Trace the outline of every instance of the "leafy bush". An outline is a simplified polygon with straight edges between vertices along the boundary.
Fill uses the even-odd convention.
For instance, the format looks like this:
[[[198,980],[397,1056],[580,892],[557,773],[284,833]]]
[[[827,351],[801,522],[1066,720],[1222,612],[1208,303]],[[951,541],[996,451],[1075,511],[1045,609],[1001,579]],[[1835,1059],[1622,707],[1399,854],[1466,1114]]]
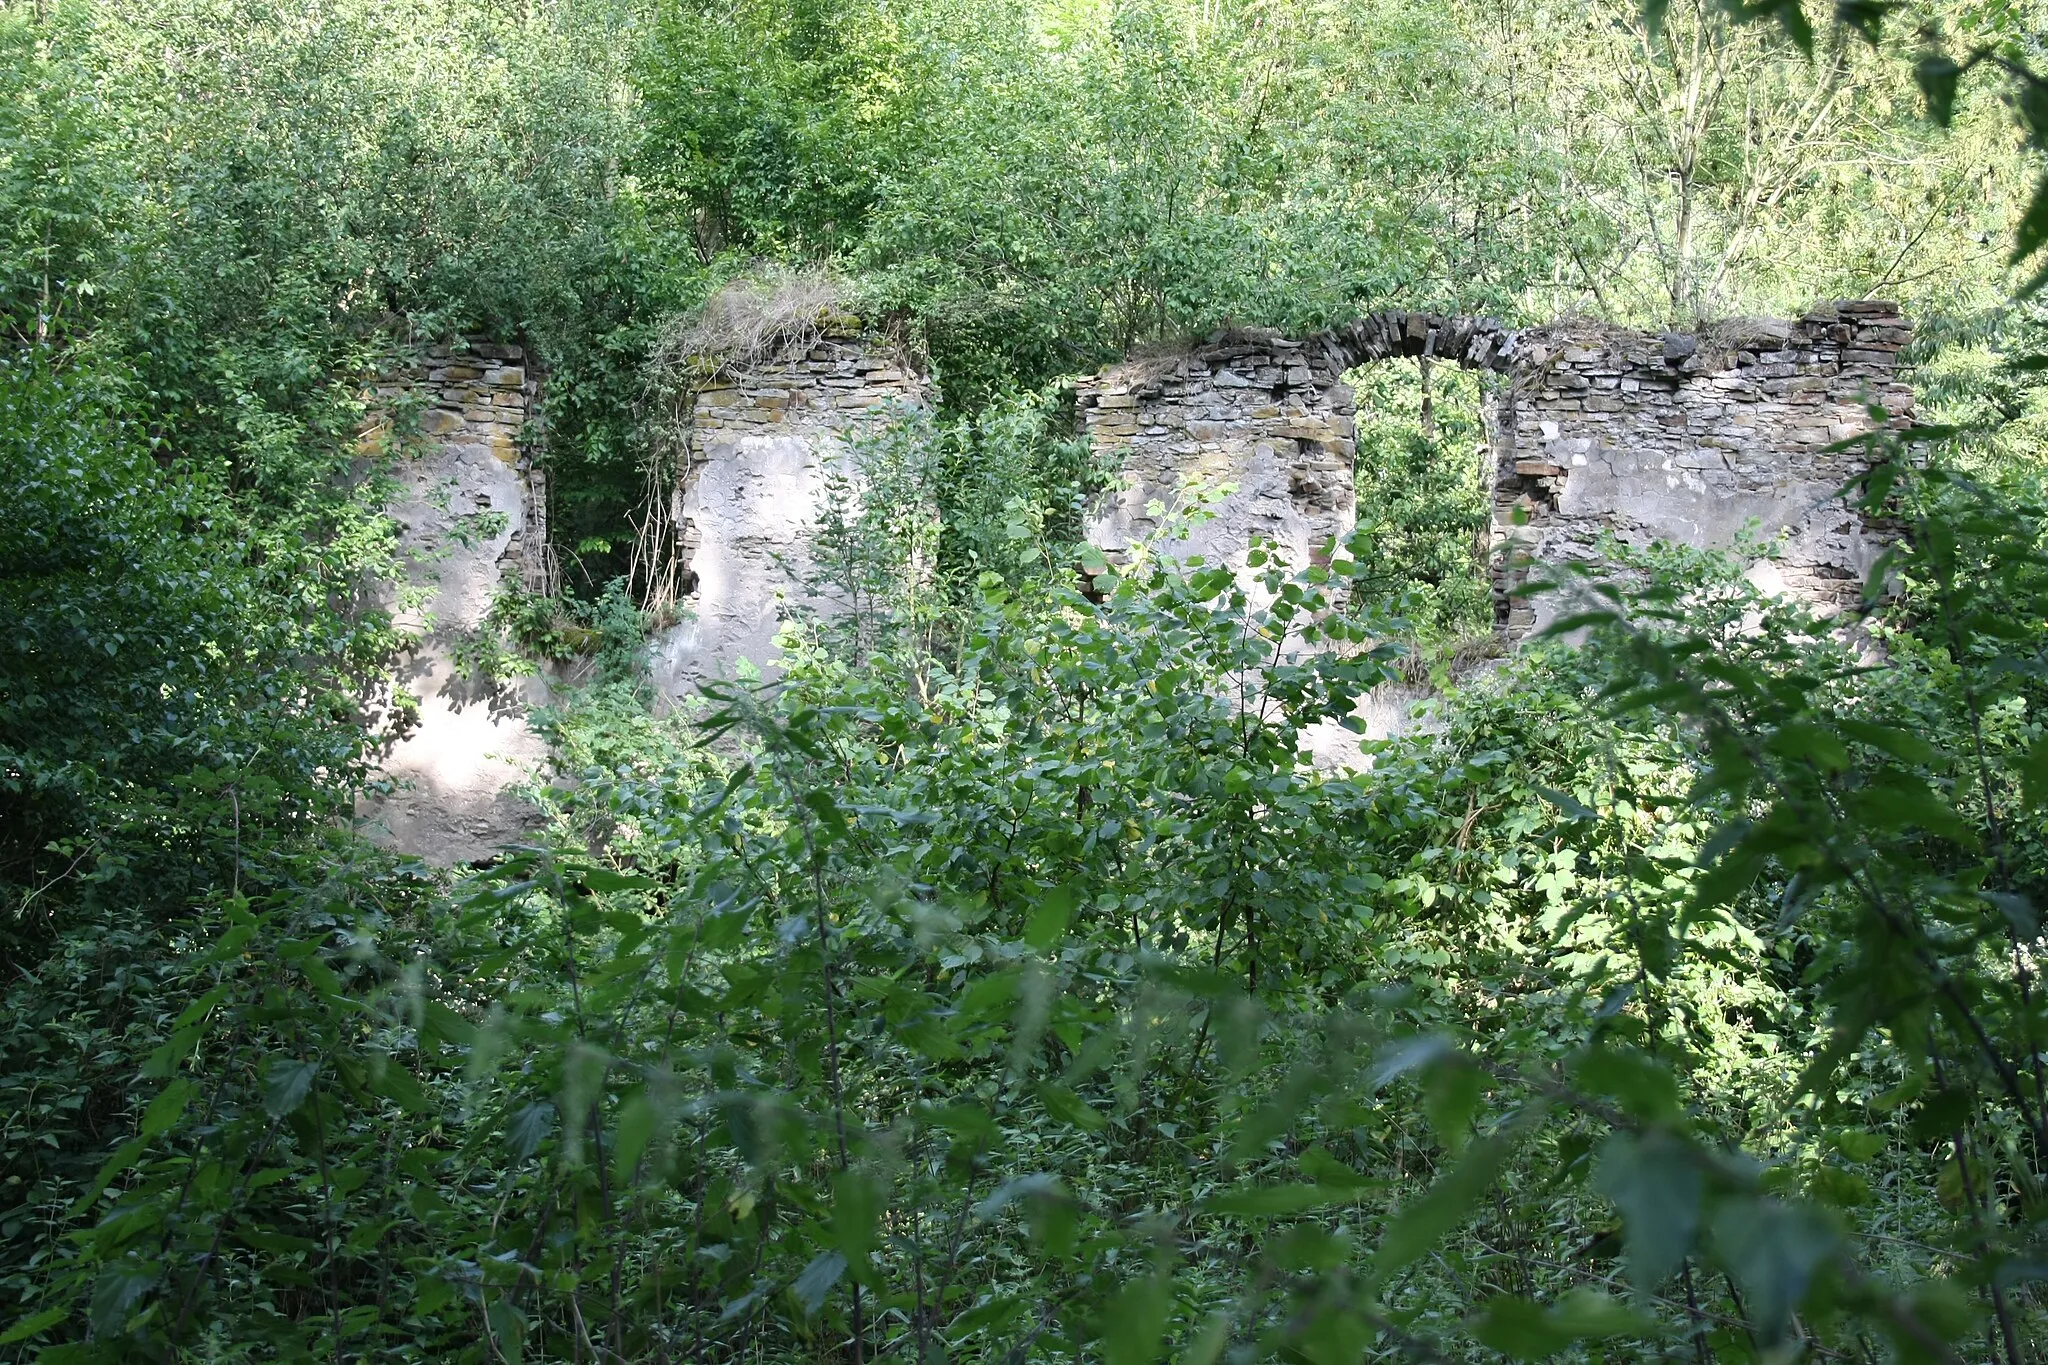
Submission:
[[[1581,82],[1547,45],[1542,137],[1530,130],[1514,13],[1497,48],[1455,7],[835,7],[628,10],[157,0],[136,7],[15,6],[0,14],[0,495],[0,1289],[0,1359],[943,1360],[1775,1359],[2028,1360],[2048,1341],[2041,1277],[2042,1018],[2044,515],[2021,421],[1967,462],[1910,473],[1891,447],[1856,497],[1902,533],[1852,631],[1761,595],[1722,557],[1652,550],[1573,650],[1538,643],[1443,699],[1435,732],[1370,746],[1368,772],[1320,772],[1302,748],[1401,667],[1395,610],[1431,650],[1481,622],[1470,537],[1485,515],[1458,403],[1426,434],[1396,370],[1369,379],[1361,536],[1330,568],[1100,560],[1074,544],[1095,471],[1041,381],[1126,343],[1227,320],[1311,322],[1384,295],[1514,304],[1603,278],[1582,254],[1631,247],[1616,184],[1668,204],[1656,163],[1601,177],[1572,159]],[[823,537],[820,571],[858,601],[812,629],[781,682],[651,713],[642,618],[602,548],[570,599],[506,598],[492,651],[593,649],[587,678],[537,718],[558,754],[545,831],[488,871],[445,877],[368,848],[344,830],[388,703],[388,489],[354,440],[364,380],[417,332],[523,334],[545,360],[559,527],[595,547],[638,486],[639,380],[660,319],[756,254],[838,257],[866,302],[919,307],[953,407],[871,432]],[[1861,224],[1846,252],[1963,233],[2000,202],[1995,177],[1967,211]],[[1899,164],[1870,162],[1852,194],[1801,171],[1786,189],[1817,215],[1884,200]],[[1942,401],[2027,417],[2027,366],[1956,380]],[[1771,211],[1741,159],[1711,161],[1708,209]],[[1724,56],[1756,44],[1689,9],[1676,29]],[[1856,146],[1912,151],[1879,107],[1857,104]],[[1824,274],[1831,233],[1766,283]],[[1790,67],[1775,54],[1747,86],[1774,100]],[[1653,99],[1625,112],[1637,141],[1670,113]],[[1704,139],[1763,136],[1777,103]]]

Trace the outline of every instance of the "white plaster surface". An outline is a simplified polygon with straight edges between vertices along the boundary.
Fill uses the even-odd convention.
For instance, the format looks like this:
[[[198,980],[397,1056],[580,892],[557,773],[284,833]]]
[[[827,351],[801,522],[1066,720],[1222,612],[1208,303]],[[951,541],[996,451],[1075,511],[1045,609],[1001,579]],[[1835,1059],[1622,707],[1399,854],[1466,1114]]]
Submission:
[[[499,587],[503,559],[525,518],[521,473],[488,443],[459,429],[398,468],[403,491],[391,510],[400,527],[408,583],[429,590],[425,604],[398,614],[397,623],[417,636],[418,644],[401,673],[401,682],[419,701],[419,723],[393,747],[381,770],[395,788],[387,795],[363,801],[357,812],[361,827],[370,838],[441,867],[485,860],[533,829],[536,813],[513,789],[529,768],[546,760],[547,746],[526,722],[526,708],[546,695],[538,678],[507,684],[469,682],[457,676],[450,657],[453,643],[483,620]]]
[[[845,444],[831,428],[805,424],[799,428],[757,433],[720,433],[702,443],[703,460],[685,497],[684,517],[698,528],[698,545],[690,563],[697,582],[687,604],[691,617],[661,636],[655,646],[654,669],[658,691],[668,696],[683,695],[705,682],[732,678],[744,660],[771,673],[778,652],[774,643],[786,603],[804,599],[803,582],[811,563],[808,548],[826,498],[830,467],[846,458]],[[814,610],[829,610],[829,603],[805,601]]]
[[[852,472],[854,432],[927,402],[925,382],[892,347],[859,335],[834,334],[801,351],[762,363],[694,396],[688,449],[690,462],[680,516],[693,587],[682,604],[684,619],[654,640],[651,662],[657,695],[671,701],[692,695],[705,683],[734,679],[747,665],[772,679],[779,655],[775,642],[789,608],[829,617],[844,605],[808,590],[812,547],[829,496],[850,496],[849,481],[832,475]]]

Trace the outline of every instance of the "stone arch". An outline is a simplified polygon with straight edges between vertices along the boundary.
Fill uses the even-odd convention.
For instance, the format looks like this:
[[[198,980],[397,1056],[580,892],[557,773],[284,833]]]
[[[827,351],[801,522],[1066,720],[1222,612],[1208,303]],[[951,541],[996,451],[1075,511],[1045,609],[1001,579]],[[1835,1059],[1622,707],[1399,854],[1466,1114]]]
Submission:
[[[1506,373],[1517,364],[1519,332],[1493,319],[1416,312],[1382,311],[1312,336],[1306,345],[1322,353],[1324,366],[1338,375],[1372,362],[1397,358],[1429,358],[1469,369]]]
[[[1854,439],[1880,426],[1909,427],[1916,402],[1898,367],[1912,327],[1888,301],[1848,300],[1818,306],[1796,320],[1740,319],[1690,332],[1651,333],[1575,320],[1516,330],[1490,319],[1396,310],[1381,312],[1296,340],[1269,329],[1229,331],[1177,354],[1133,359],[1076,384],[1081,425],[1102,458],[1125,471],[1127,487],[1098,503],[1090,539],[1113,554],[1152,529],[1148,503],[1172,500],[1190,479],[1239,485],[1214,521],[1177,547],[1218,561],[1240,560],[1252,536],[1277,541],[1300,561],[1354,526],[1355,406],[1341,376],[1361,364],[1399,357],[1429,358],[1506,377],[1482,411],[1494,460],[1493,542],[1497,629],[1515,638],[1540,625],[1543,613],[1516,592],[1533,564],[1592,560],[1603,533],[1637,545],[1659,540],[1725,550],[1752,524],[1777,542],[1753,570],[1759,581],[1826,608],[1850,606],[1881,546],[1878,535],[1842,509],[1834,493],[1867,464]]]
[[[1518,333],[1491,319],[1388,310],[1296,340],[1271,329],[1228,329],[1181,353],[1133,358],[1076,384],[1081,425],[1102,456],[1124,472],[1125,486],[1099,501],[1089,530],[1092,541],[1114,556],[1156,529],[1151,504],[1174,505],[1190,482],[1237,487],[1215,510],[1215,519],[1185,535],[1174,548],[1215,561],[1240,562],[1253,537],[1276,542],[1298,562],[1319,556],[1331,539],[1342,540],[1355,525],[1356,404],[1342,376],[1365,363],[1401,357],[1427,357],[1475,370],[1506,374],[1519,363]]]

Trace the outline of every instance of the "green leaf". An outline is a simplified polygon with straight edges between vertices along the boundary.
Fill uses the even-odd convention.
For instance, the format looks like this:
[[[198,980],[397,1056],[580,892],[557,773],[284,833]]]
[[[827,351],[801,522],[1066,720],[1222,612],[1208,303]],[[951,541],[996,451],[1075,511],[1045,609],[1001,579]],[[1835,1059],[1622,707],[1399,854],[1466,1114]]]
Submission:
[[[1844,798],[1845,808],[1872,828],[1889,832],[1915,827],[1961,844],[1974,844],[1973,833],[1951,804],[1939,797],[1926,783],[1899,773],[1888,773]]]
[[[173,1029],[180,1029],[196,1023],[228,996],[231,987],[227,982],[216,986],[186,1006],[173,1023]]]
[[[1064,1193],[1057,1177],[1044,1173],[1033,1173],[1008,1180],[975,1206],[974,1213],[976,1218],[984,1222],[993,1221],[1012,1203],[1019,1199],[1040,1196],[1062,1198]]]
[[[1810,762],[1827,771],[1841,771],[1849,767],[1849,757],[1846,749],[1835,735],[1815,724],[1803,721],[1792,721],[1781,726],[1766,738],[1766,748],[1771,752],[1789,760]]]
[[[1682,1113],[1678,1083],[1670,1069],[1662,1062],[1632,1048],[1597,1043],[1583,1051],[1574,1062],[1573,1075],[1580,1087],[1593,1094],[1614,1099],[1625,1112],[1653,1122],[1674,1122]]]
[[[1060,887],[1047,892],[1033,911],[1024,931],[1024,942],[1034,950],[1044,952],[1058,944],[1066,934],[1070,917],[1076,902],[1076,896],[1072,888]]]
[[[2023,798],[2027,807],[2034,810],[2048,808],[2048,735],[2044,735],[2032,744],[2021,759],[2018,766],[2022,781]]]
[[[1808,59],[1812,58],[1814,50],[1814,33],[1811,22],[1806,16],[1803,7],[1803,0],[1759,0],[1760,9],[1776,17],[1784,34]]]
[[[1374,1258],[1372,1275],[1382,1283],[1419,1257],[1460,1222],[1494,1181],[1504,1163],[1541,1114],[1534,1106],[1521,1112],[1495,1133],[1471,1144],[1454,1165],[1421,1195],[1403,1206],[1387,1227]]]
[[[318,1069],[315,1063],[277,1059],[272,1062],[266,1073],[264,1091],[264,1109],[274,1118],[282,1118],[294,1112],[303,1104],[310,1092]]]
[[[418,1081],[406,1067],[394,1059],[373,1059],[369,1069],[368,1087],[376,1094],[397,1104],[407,1112],[417,1114],[428,1113],[433,1107],[432,1101]]]
[[[0,1346],[15,1344],[26,1340],[65,1320],[69,1315],[69,1308],[58,1307],[44,1310],[21,1320],[4,1333],[0,1333]]]
[[[485,1315],[491,1338],[506,1365],[519,1365],[523,1355],[523,1344],[527,1329],[526,1321],[514,1305],[502,1296],[491,1301]]]
[[[1423,1113],[1440,1140],[1453,1153],[1461,1150],[1470,1135],[1471,1125],[1483,1101],[1484,1077],[1480,1070],[1459,1057],[1432,1068],[1424,1078],[1422,1104]]]
[[[146,1078],[159,1079],[170,1077],[176,1068],[192,1051],[204,1030],[195,1023],[175,1030],[171,1037],[157,1047],[144,1062],[141,1071]]]
[[[1896,728],[1845,718],[1834,721],[1841,733],[1851,739],[1879,750],[1907,763],[1927,767],[1939,767],[1945,761],[1941,751],[1919,735]]]
[[[1738,844],[1713,862],[1695,882],[1693,888],[1695,905],[1702,910],[1710,910],[1732,901],[1754,882],[1765,866],[1766,858],[1759,852],[1745,844]]]
[[[813,788],[803,792],[800,798],[801,804],[812,812],[835,839],[846,839],[849,831],[848,822],[832,794],[823,790]]]
[[[1155,1273],[1126,1282],[1106,1303],[1101,1324],[1104,1365],[1153,1365],[1163,1353],[1166,1320],[1172,1304],[1168,1277]]]
[[[160,1277],[160,1268],[156,1265],[123,1259],[106,1265],[95,1284],[87,1317],[95,1333],[103,1338],[124,1334],[134,1307],[154,1288]]]
[[[614,1178],[621,1186],[630,1183],[654,1133],[656,1118],[655,1105],[644,1091],[633,1095],[620,1105],[615,1125],[614,1144]]]
[[[1503,1295],[1488,1301],[1482,1314],[1467,1325],[1480,1343],[1515,1360],[1533,1360],[1546,1358],[1570,1346],[1574,1339],[1569,1332],[1553,1321],[1544,1307],[1526,1299]]]
[[[1883,19],[1897,6],[1894,0],[1837,0],[1835,15],[1837,22],[1857,32],[1871,46],[1876,47],[1881,40]]]
[[[899,1025],[896,1031],[897,1039],[924,1057],[936,1061],[952,1061],[967,1055],[965,1049],[943,1021],[926,1016]]]
[[[839,1174],[835,1181],[831,1219],[835,1244],[850,1265],[858,1271],[866,1268],[876,1240],[876,1232],[885,1204],[885,1191],[872,1175],[860,1170],[849,1170]]]
[[[593,893],[610,894],[633,890],[654,890],[658,884],[643,875],[621,873],[610,869],[598,867],[581,867],[570,870],[571,876]]]
[[[925,1120],[933,1126],[979,1145],[993,1144],[1000,1136],[1001,1130],[993,1116],[985,1109],[963,1104],[957,1104],[927,1109],[924,1114]]]
[[[1285,1184],[1242,1187],[1220,1193],[1204,1201],[1204,1209],[1213,1214],[1245,1217],[1289,1214],[1334,1203],[1346,1202],[1356,1197],[1353,1190],[1305,1184]]]
[[[1995,892],[1983,892],[1981,896],[1994,907],[2022,940],[2031,941],[2040,935],[2040,916],[2030,898],[2019,894]]]
[[[507,1127],[507,1141],[515,1160],[524,1160],[531,1157],[553,1130],[556,1114],[555,1107],[551,1102],[541,1101],[524,1107],[513,1115]]]
[[[1051,1081],[1041,1081],[1036,1088],[1036,1093],[1047,1110],[1054,1118],[1088,1131],[1097,1131],[1106,1126],[1107,1120],[1071,1089]]]
[[[1914,67],[1914,74],[1924,99],[1928,117],[1943,128],[1952,123],[1954,105],[1961,69],[1953,60],[1943,55],[1930,53],[1921,57]]]
[[[1837,1251],[1837,1239],[1813,1213],[1770,1198],[1730,1200],[1720,1205],[1713,1221],[1714,1242],[1720,1260],[1742,1287],[1751,1325],[1766,1345],[1775,1345],[1788,1334],[1794,1313],[1803,1300],[1816,1270]]]
[[[2010,264],[2019,264],[2035,253],[2048,239],[2048,178],[2044,178],[2036,186],[2028,207],[2014,231],[2014,244],[2009,259]]]
[[[1303,1173],[1317,1185],[1339,1190],[1352,1190],[1372,1187],[1376,1182],[1341,1161],[1320,1146],[1312,1146],[1304,1151],[1297,1162]]]
[[[145,1150],[146,1141],[140,1137],[124,1143],[103,1163],[93,1181],[71,1206],[73,1217],[84,1212],[116,1176],[130,1165]]]
[[[1532,784],[1530,789],[1573,820],[1584,821],[1598,821],[1598,813],[1568,793],[1538,784]]]
[[[1367,1092],[1376,1092],[1400,1076],[1417,1069],[1434,1065],[1456,1055],[1455,1046],[1443,1035],[1429,1034],[1404,1039],[1381,1052],[1366,1075]]]
[[[1580,1341],[1621,1337],[1654,1338],[1665,1334],[1662,1326],[1654,1319],[1633,1310],[1605,1292],[1588,1287],[1568,1292],[1555,1305],[1545,1308],[1525,1299],[1503,1296],[1489,1301],[1483,1314],[1469,1325],[1475,1337],[1482,1343],[1517,1360],[1541,1359],[1555,1354]]]
[[[822,1307],[831,1290],[844,1274],[848,1264],[845,1256],[836,1250],[821,1253],[812,1259],[791,1285],[792,1293],[807,1316],[814,1316]]]
[[[1660,1128],[1642,1136],[1615,1133],[1602,1145],[1593,1186],[1617,1206],[1623,1220],[1625,1259],[1629,1276],[1639,1291],[1649,1294],[1659,1291],[1694,1245],[1700,1225],[1703,1178],[1693,1154],[1680,1140]]]
[[[139,1131],[142,1138],[153,1138],[169,1130],[182,1116],[195,1089],[190,1079],[176,1079],[154,1098],[143,1115]]]

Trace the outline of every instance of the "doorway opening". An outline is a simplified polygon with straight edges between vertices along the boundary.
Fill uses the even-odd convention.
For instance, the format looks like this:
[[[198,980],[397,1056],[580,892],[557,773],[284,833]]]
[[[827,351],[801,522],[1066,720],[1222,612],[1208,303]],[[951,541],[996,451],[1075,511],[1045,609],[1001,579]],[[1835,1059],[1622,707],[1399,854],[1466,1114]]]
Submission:
[[[1495,651],[1493,588],[1488,571],[1494,470],[1484,417],[1489,385],[1500,378],[1425,358],[1392,358],[1361,365],[1344,376],[1357,401],[1356,516],[1369,572],[1358,582],[1362,603],[1399,616],[1418,667],[1431,673]]]

